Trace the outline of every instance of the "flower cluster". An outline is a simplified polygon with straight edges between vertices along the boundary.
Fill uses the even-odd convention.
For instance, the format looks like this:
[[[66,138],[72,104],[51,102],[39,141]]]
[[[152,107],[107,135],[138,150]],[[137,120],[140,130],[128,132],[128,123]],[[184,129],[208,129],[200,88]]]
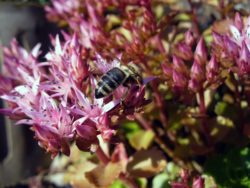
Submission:
[[[84,48],[93,50],[110,58],[116,54],[123,53],[123,61],[128,62],[135,59],[136,57],[142,60],[146,43],[156,32],[156,21],[151,6],[151,2],[148,0],[141,0],[121,1],[123,2],[108,0],[100,1],[96,0],[92,1],[88,1],[74,0],[72,4],[70,0],[54,0],[51,6],[44,7],[47,12],[47,17],[52,21],[60,23],[67,23],[72,31],[77,34],[79,41]]]
[[[220,66],[216,59],[216,57],[212,54],[209,61],[207,53],[208,54],[205,42],[203,38],[196,39],[193,34],[189,29],[184,36],[184,40],[176,44],[173,51],[172,62],[171,64],[162,64],[163,72],[164,70],[165,75],[171,84],[173,88],[177,91],[181,91],[188,90],[194,93],[201,91],[205,88],[205,84],[210,83],[215,83],[219,81],[220,71]]]
[[[78,39],[75,34],[71,39],[61,43],[58,36],[54,39],[55,45],[54,50],[47,53],[45,62],[40,63],[37,59],[39,54],[39,46],[36,46],[30,54],[24,49],[13,39],[10,48],[4,47],[4,74],[1,81],[6,84],[1,85],[1,98],[9,102],[9,108],[2,111],[8,115],[18,120],[16,124],[27,124],[31,125],[39,144],[54,156],[59,152],[69,155],[70,153],[69,143],[76,140],[76,145],[82,150],[87,151],[91,150],[95,151],[95,145],[98,145],[97,135],[101,134],[102,138],[108,142],[115,131],[112,127],[111,117],[119,115],[120,120],[124,117],[133,115],[137,108],[140,108],[148,102],[144,97],[145,91],[145,86],[127,88],[120,86],[114,93],[114,97],[110,96],[107,98],[95,99],[94,92],[97,82],[97,77],[93,72],[98,71],[103,75],[110,69],[120,66],[120,62],[117,58],[111,63],[106,62],[100,55],[96,55],[96,60],[90,61],[86,61],[82,55]],[[123,100],[125,101],[127,108],[121,112],[124,107]]]
[[[212,49],[217,59],[222,62],[224,67],[229,68],[240,76],[246,75],[250,73],[250,66],[249,61],[250,53],[249,48],[250,50],[250,42],[249,44],[250,38],[250,19],[249,17],[244,21],[242,17],[241,17],[239,13],[236,13],[234,21],[232,21],[228,27],[228,31],[226,34],[222,33],[214,32],[213,35],[214,41],[213,45],[213,49]]]

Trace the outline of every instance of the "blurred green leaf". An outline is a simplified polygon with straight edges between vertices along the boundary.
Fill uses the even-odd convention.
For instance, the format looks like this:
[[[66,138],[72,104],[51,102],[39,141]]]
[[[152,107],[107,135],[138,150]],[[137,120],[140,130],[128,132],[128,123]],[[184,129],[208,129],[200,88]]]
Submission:
[[[205,183],[205,188],[216,188],[217,186],[213,177],[211,176],[206,175],[202,175],[203,179],[204,177]]]
[[[122,129],[124,130],[125,134],[127,134],[139,131],[140,130],[142,130],[139,124],[135,122],[131,121],[126,121],[128,122],[124,122],[122,125]]]
[[[210,175],[212,175],[215,179],[219,187],[224,188],[246,188],[250,187],[250,149],[248,148],[245,148],[241,149],[231,149],[228,153],[214,156],[209,158],[205,165],[205,172]]]
[[[125,185],[119,180],[115,180],[111,186],[108,188],[127,188],[126,185]]]
[[[146,149],[150,146],[154,139],[154,132],[151,130],[140,130],[135,132],[134,132],[127,135],[127,137],[131,146],[137,150]]]
[[[233,120],[237,120],[238,116],[238,114],[239,108],[234,104],[230,104],[226,102],[222,102],[224,101],[220,102],[219,102],[216,104],[214,112],[218,115],[225,116]]]
[[[170,188],[170,186],[168,182],[169,182],[169,178],[167,174],[166,173],[162,173],[154,177],[153,182],[152,188]]]
[[[139,178],[138,177],[137,182],[140,188],[147,188],[147,179],[145,178]]]
[[[224,102],[218,102],[215,107],[215,110],[214,110],[217,115],[223,115],[226,111],[226,110],[228,107],[228,103]]]
[[[165,172],[161,173],[154,177],[152,187],[155,188],[169,188],[171,187],[169,183],[170,182],[177,179],[180,175],[180,170],[182,169],[173,162],[169,162],[166,167],[166,168]]]
[[[179,177],[179,175],[181,168],[174,163],[173,162],[169,162],[166,167],[166,172],[168,176],[169,181],[170,180],[173,180],[177,178],[175,177]]]

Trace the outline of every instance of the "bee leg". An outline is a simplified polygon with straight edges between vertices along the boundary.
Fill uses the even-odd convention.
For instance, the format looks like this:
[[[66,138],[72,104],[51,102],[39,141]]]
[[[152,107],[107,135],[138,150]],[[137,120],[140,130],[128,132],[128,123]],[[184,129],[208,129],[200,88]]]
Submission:
[[[120,112],[121,116],[124,111],[126,107],[125,100],[125,99],[128,94],[129,89],[128,88],[121,98],[120,102],[121,110]]]

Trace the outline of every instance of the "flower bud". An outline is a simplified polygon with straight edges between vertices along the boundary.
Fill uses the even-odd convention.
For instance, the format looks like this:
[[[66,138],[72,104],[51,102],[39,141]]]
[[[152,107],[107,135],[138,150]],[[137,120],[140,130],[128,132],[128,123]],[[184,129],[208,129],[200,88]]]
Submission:
[[[94,145],[98,143],[97,136],[97,132],[96,128],[95,123],[89,120],[88,119],[84,124],[78,125],[76,127],[76,133],[77,131],[76,140],[76,144],[79,149],[83,151],[89,151],[91,147],[92,144],[94,144]]]
[[[187,33],[186,31],[184,36],[185,44],[186,44],[191,47],[194,43],[195,41],[195,39],[192,32],[190,31],[192,30],[188,30]]]
[[[238,48],[237,44],[232,41],[229,37],[224,37],[224,45],[225,49],[227,52],[229,56],[234,57],[232,58],[238,57]]]
[[[183,74],[188,74],[189,71],[188,70],[186,66],[182,60],[183,59],[178,58],[177,56],[173,56],[173,69],[178,72],[185,73]]]
[[[211,82],[217,79],[219,72],[219,66],[217,60],[216,62],[216,57],[213,55],[210,60],[206,67],[206,76],[207,80],[211,81]]]
[[[179,88],[184,89],[187,85],[188,80],[186,76],[182,73],[180,72],[175,71],[177,70],[173,70],[173,80],[174,86]]]
[[[165,75],[168,79],[172,77],[172,72],[173,72],[172,68],[168,65],[164,64],[161,64],[162,69]]]
[[[194,57],[199,64],[201,65],[203,64],[204,66],[207,60],[207,54],[205,42],[203,38],[200,38],[200,39],[197,45],[194,53]]]
[[[224,41],[222,36],[218,33],[213,31],[212,34],[213,40],[216,45],[223,47]]]
[[[174,86],[178,87],[179,88],[183,89],[187,86],[188,78],[188,70],[186,66],[183,61],[179,58],[175,56],[173,56],[173,70],[172,74]]]
[[[201,177],[199,177],[193,180],[192,188],[205,188],[205,183],[203,178]]]
[[[96,127],[94,123],[95,122],[88,121],[87,123],[87,120],[84,124],[76,126],[76,131],[79,136],[83,139],[90,141],[95,140],[97,135],[97,132]]]
[[[204,66],[200,64],[199,64],[198,60],[195,59],[195,60],[191,68],[191,81],[190,79],[188,87],[194,92],[197,92],[198,91],[202,88],[203,84],[203,83],[205,80],[205,73]]]
[[[237,63],[239,67],[239,71],[241,72],[238,72],[242,75],[243,74],[250,73],[250,52],[245,42],[242,43],[242,48],[241,48],[239,60],[238,59]]]
[[[242,31],[243,27],[243,22],[242,18],[238,12],[235,14],[234,23],[236,27],[237,27],[239,31]]]
[[[193,53],[191,47],[184,43],[179,43],[177,46],[177,52],[176,50],[175,55],[183,59],[183,60],[187,60],[187,61],[192,59],[193,57]]]

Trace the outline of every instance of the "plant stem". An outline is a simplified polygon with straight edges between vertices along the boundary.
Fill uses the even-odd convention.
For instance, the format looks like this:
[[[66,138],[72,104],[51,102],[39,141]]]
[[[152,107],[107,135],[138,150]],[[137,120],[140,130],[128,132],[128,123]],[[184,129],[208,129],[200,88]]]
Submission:
[[[204,91],[202,88],[199,92],[199,103],[200,101],[199,107],[200,111],[200,115],[204,116],[206,113],[205,100],[204,95]]]
[[[106,163],[107,165],[110,160],[109,158],[104,152],[100,146],[99,145],[96,151],[96,154],[98,158],[102,163],[106,165]]]
[[[200,115],[202,119],[201,120],[203,132],[204,136],[205,135],[207,143],[210,145],[211,143],[210,132],[208,127],[207,124],[205,117],[206,115],[206,109],[205,102],[204,93],[204,89],[202,89],[204,88],[200,89],[199,94],[199,103],[200,101],[199,105]]]

